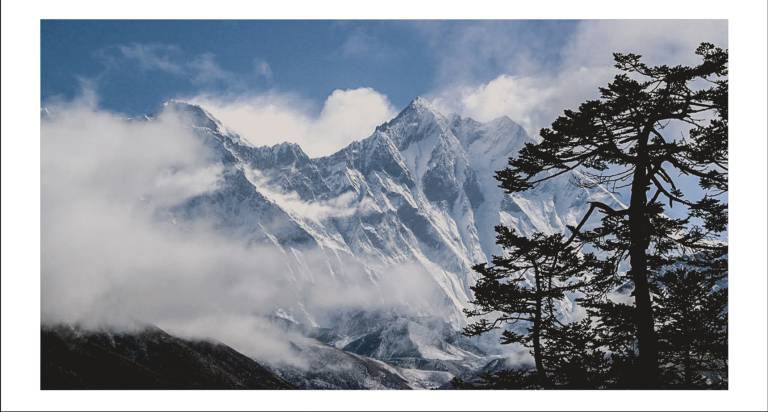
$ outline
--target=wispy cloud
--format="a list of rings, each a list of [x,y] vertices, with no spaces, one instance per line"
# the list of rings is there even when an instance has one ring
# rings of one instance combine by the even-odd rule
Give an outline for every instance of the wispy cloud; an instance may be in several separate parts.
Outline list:
[[[501,74],[514,75],[551,70],[557,63],[561,46],[566,40],[572,22],[544,21],[473,21],[469,22],[441,21],[421,22],[413,28],[424,40],[428,46],[426,52],[432,56],[436,63],[435,82],[439,88],[460,84],[485,82]]]
[[[261,60],[255,60],[254,63],[255,70],[257,74],[263,77],[267,80],[272,80],[272,71],[271,67],[267,61]]]
[[[339,50],[341,57],[349,59],[370,59],[379,61],[384,60],[395,59],[402,55],[402,52],[396,47],[370,31],[359,26],[349,34],[341,45]]]
[[[254,57],[253,70],[241,72],[225,69],[220,63],[213,52],[193,54],[186,53],[183,49],[175,45],[158,43],[132,43],[105,48],[98,51],[97,55],[108,69],[114,69],[134,66],[141,71],[155,71],[185,79],[199,87],[214,86],[226,89],[244,90],[249,83],[257,78],[266,81],[272,80],[272,72],[269,62]]]
[[[104,54],[114,62],[118,58],[135,62],[140,70],[148,71],[155,70],[175,74],[180,74],[184,72],[184,68],[181,59],[182,54],[181,49],[175,46],[162,44],[148,44],[132,43],[134,44],[116,46],[117,55],[112,55]]]
[[[223,69],[216,60],[214,55],[211,53],[203,53],[191,59],[187,66],[187,71],[192,81],[196,83],[206,84],[207,83],[214,83],[220,81],[231,82],[238,78],[233,72]]]

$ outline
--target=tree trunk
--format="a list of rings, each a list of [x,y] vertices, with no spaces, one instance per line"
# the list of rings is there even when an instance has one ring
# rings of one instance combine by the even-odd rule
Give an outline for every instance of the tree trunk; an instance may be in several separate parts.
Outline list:
[[[538,381],[543,386],[547,386],[547,379],[543,364],[541,343],[540,339],[542,318],[542,301],[540,283],[540,277],[536,268],[535,271],[535,275],[536,297],[534,318],[532,335],[533,351],[534,358]]]
[[[688,389],[693,387],[692,383],[693,379],[692,377],[691,352],[690,346],[686,348],[684,356],[683,364],[684,374],[683,372],[684,380],[684,388]]]
[[[650,177],[647,171],[647,144],[648,134],[639,139],[637,147],[637,161],[632,183],[629,218],[630,238],[630,254],[631,274],[634,285],[635,305],[635,319],[639,355],[638,386],[646,388],[652,388],[658,385],[658,364],[657,341],[655,334],[648,277],[647,258],[647,248],[650,242],[649,227],[650,223],[646,212],[647,202],[647,193],[650,183]]]
[[[692,359],[691,354],[694,344],[693,339],[695,327],[689,321],[692,317],[689,310],[694,304],[694,299],[690,297],[686,294],[685,302],[681,309],[683,322],[682,330],[684,331],[685,341],[684,347],[685,351],[683,359],[683,371],[684,389],[692,388]]]

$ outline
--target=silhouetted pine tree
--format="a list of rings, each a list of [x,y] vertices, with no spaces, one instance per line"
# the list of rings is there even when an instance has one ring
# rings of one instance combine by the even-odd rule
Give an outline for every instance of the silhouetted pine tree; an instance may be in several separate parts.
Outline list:
[[[611,382],[610,378],[611,366],[608,354],[600,344],[590,319],[585,319],[579,322],[573,322],[548,330],[548,349],[545,353],[546,365],[548,365],[551,378],[557,387],[572,389],[599,389],[608,387]]]
[[[548,362],[563,362],[561,358],[549,354],[552,344],[563,335],[556,332],[562,325],[558,319],[554,305],[565,296],[564,292],[575,290],[583,285],[583,277],[598,261],[590,254],[579,254],[573,246],[568,245],[562,234],[548,235],[537,233],[530,237],[521,236],[505,226],[497,226],[497,242],[505,251],[504,256],[494,256],[491,266],[481,264],[473,267],[481,276],[473,288],[475,309],[465,311],[468,317],[479,318],[465,328],[464,333],[469,336],[475,336],[510,325],[515,329],[503,329],[501,336],[502,344],[519,343],[531,349],[536,369],[530,376],[516,371],[500,373],[486,379],[498,386],[506,384],[516,387],[540,386],[546,387],[558,382],[551,381],[547,373],[551,368]]]
[[[659,387],[659,346],[653,308],[653,295],[661,289],[661,271],[683,256],[691,256],[704,251],[723,251],[727,248],[719,239],[727,224],[727,205],[722,198],[727,191],[727,126],[728,52],[709,44],[702,44],[696,51],[703,61],[695,66],[646,66],[636,54],[615,54],[616,67],[622,71],[608,86],[600,89],[601,98],[582,103],[576,111],[568,110],[548,128],[541,130],[541,143],[526,145],[506,169],[497,172],[497,178],[507,193],[521,192],[571,170],[578,170],[583,178],[575,183],[585,187],[602,185],[610,190],[629,188],[630,199],[628,208],[615,209],[603,203],[592,201],[583,219],[574,227],[569,227],[578,242],[590,244],[611,269],[597,272],[584,303],[601,322],[600,330],[604,342],[627,351],[612,353],[633,368],[634,384],[643,387]],[[632,305],[617,303],[608,298],[610,291],[628,283],[635,301]],[[684,191],[681,181],[698,181],[700,189]],[[599,212],[599,224],[588,228],[591,214]],[[484,294],[504,299],[506,293],[500,286],[497,291]],[[688,213],[667,213],[676,203]],[[634,336],[632,340],[617,339],[630,333]]]
[[[683,261],[680,266],[664,273],[661,277],[661,289],[657,299],[658,307],[656,311],[662,373],[666,384],[672,387],[689,388],[704,387],[727,388],[727,346],[728,341],[727,314],[727,288],[725,281],[727,270],[727,262],[722,254],[709,252]]]
[[[581,305],[586,308],[594,338],[593,344],[609,353],[610,365],[605,383],[605,387],[620,388],[628,388],[640,386],[642,377],[637,374],[638,363],[635,318],[635,306],[626,303],[618,302],[608,299],[604,299],[600,301],[581,301]]]

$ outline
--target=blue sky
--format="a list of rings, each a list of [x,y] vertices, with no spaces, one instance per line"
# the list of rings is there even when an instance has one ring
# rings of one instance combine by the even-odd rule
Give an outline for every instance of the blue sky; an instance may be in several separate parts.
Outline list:
[[[330,154],[355,140],[368,136],[376,126],[390,119],[414,97],[423,96],[444,114],[457,113],[483,122],[506,115],[534,134],[549,124],[566,108],[572,108],[587,99],[597,97],[598,87],[607,84],[617,72],[613,65],[613,52],[639,52],[650,64],[697,64],[694,50],[703,40],[727,47],[727,20],[597,20],[575,21],[552,20],[458,21],[204,21],[178,20],[110,21],[41,21],[41,97],[43,105],[95,95],[98,108],[133,116],[156,111],[164,100],[175,98],[200,104],[233,130],[257,146],[288,141],[299,143],[310,156]]]
[[[102,106],[108,109],[134,114],[149,112],[165,99],[204,92],[235,94],[256,93],[272,90],[300,95],[319,104],[334,90],[370,87],[386,95],[395,106],[400,107],[417,95],[429,93],[448,80],[444,69],[446,56],[472,52],[475,44],[456,39],[463,33],[478,27],[502,33],[501,38],[487,38],[486,42],[503,42],[510,51],[535,48],[536,52],[526,54],[544,67],[558,64],[561,48],[576,27],[575,21],[441,22],[411,21],[108,21],[47,20],[41,22],[42,60],[42,101],[55,97],[68,99],[80,93],[81,81],[89,81],[97,88]],[[476,64],[466,68],[473,80],[487,81],[510,69],[506,57],[487,54]],[[163,60],[165,65],[151,63],[141,58]]]

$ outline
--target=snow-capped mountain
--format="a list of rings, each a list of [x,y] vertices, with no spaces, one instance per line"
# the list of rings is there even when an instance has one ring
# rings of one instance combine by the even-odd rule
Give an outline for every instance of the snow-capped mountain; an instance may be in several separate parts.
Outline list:
[[[571,174],[565,174],[523,194],[506,195],[493,177],[525,143],[534,141],[523,128],[506,116],[482,123],[466,117],[441,115],[426,99],[416,98],[393,119],[377,127],[371,135],[325,157],[311,158],[296,144],[284,143],[269,147],[256,147],[232,132],[201,107],[177,101],[166,102],[164,109],[184,114],[199,137],[203,138],[225,170],[217,190],[194,197],[169,211],[168,221],[183,222],[203,218],[224,234],[240,237],[248,245],[271,245],[285,255],[285,277],[313,282],[320,278],[342,279],[375,290],[385,283],[392,267],[408,264],[426,274],[434,292],[421,308],[417,302],[407,301],[408,313],[375,309],[336,313],[321,319],[297,295],[294,303],[277,309],[277,313],[327,345],[417,371],[445,371],[455,374],[488,361],[483,350],[457,333],[466,322],[462,309],[467,306],[476,277],[471,267],[501,252],[495,243],[495,225],[509,225],[524,233],[565,231],[565,225],[574,225],[584,212],[584,200],[591,197],[612,205],[619,201],[602,189],[587,190],[570,185]]]

